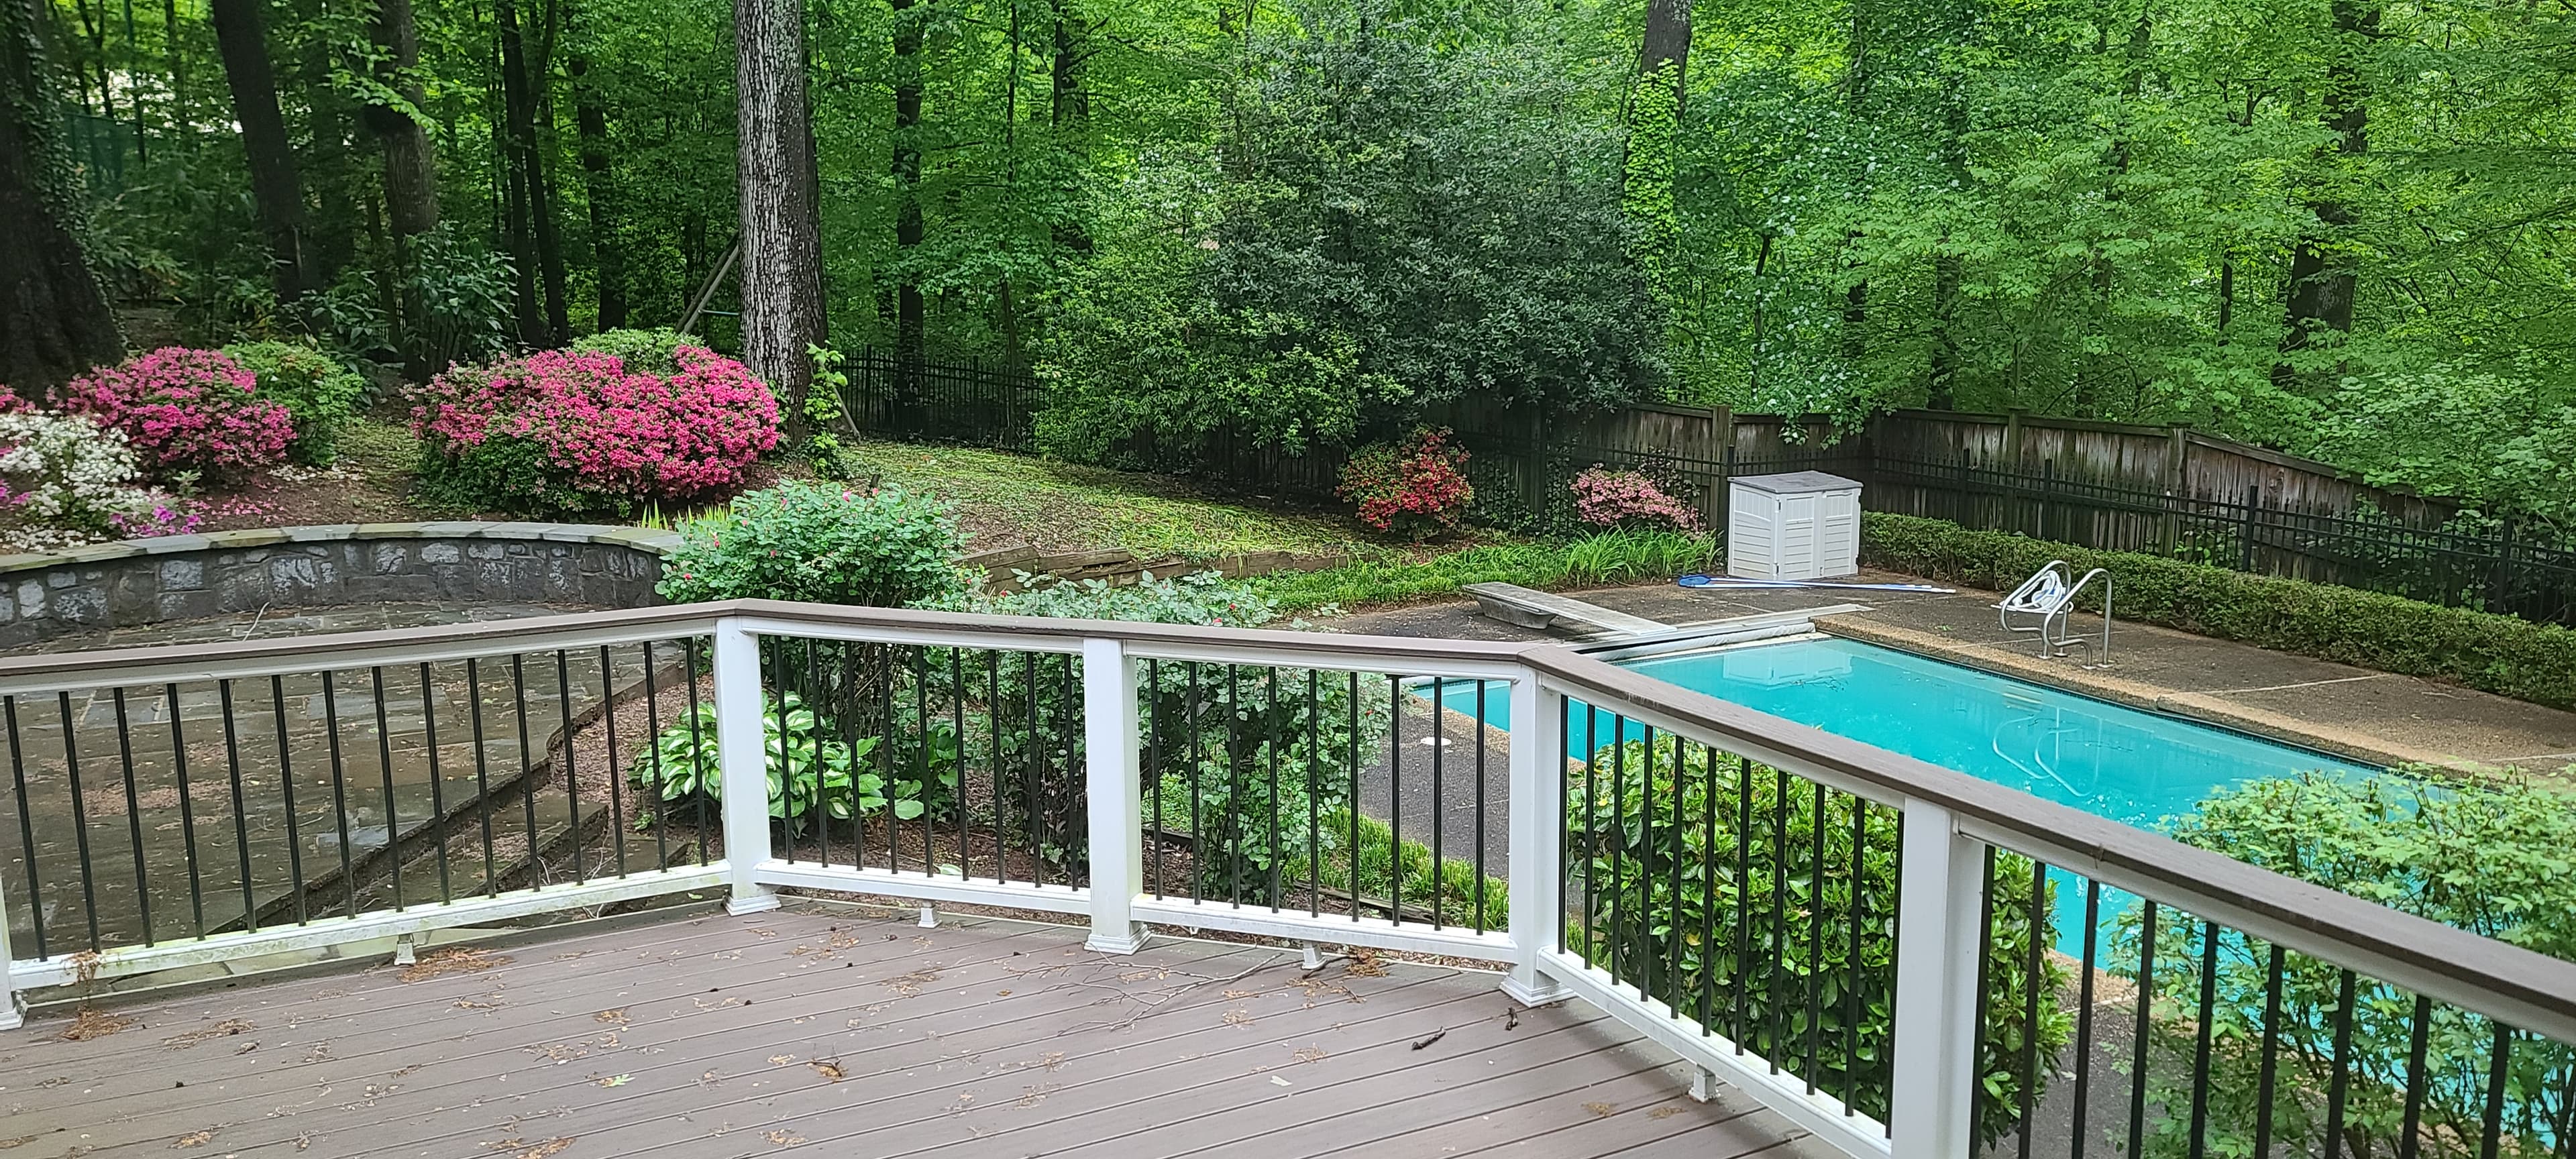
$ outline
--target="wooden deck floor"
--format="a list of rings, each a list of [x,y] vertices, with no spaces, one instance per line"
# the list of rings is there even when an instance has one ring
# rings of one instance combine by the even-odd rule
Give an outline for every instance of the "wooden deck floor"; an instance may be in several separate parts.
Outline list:
[[[1491,975],[1400,964],[1371,969],[1333,961],[1309,977],[1291,951],[1166,939],[1129,958],[1083,951],[1080,930],[954,917],[934,931],[848,909],[687,918],[484,951],[425,955],[422,965],[305,977],[107,1010],[133,1024],[87,1041],[64,1041],[70,1018],[40,1017],[0,1039],[0,1145],[12,1157],[98,1154],[760,1157],[798,1149],[867,1157],[1329,1155],[1739,1156],[1778,1147],[1794,1133],[1769,1112],[1742,1114],[1687,1099],[1668,1057],[1582,1003],[1525,1012],[1495,990]]]

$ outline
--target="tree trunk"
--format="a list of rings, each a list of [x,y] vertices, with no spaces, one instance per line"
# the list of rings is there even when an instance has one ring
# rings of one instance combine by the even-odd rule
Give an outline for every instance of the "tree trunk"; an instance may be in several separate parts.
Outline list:
[[[0,381],[24,396],[38,396],[91,366],[119,358],[123,347],[112,312],[86,261],[79,229],[81,203],[64,128],[55,111],[49,63],[43,53],[38,0],[0,0],[0,269],[10,272],[0,283]]]
[[[1956,377],[1963,358],[1957,330],[1958,301],[1964,278],[1963,258],[1951,244],[1950,229],[1944,224],[1934,254],[1933,316],[1934,332],[1927,386],[1927,408],[1941,410],[1956,408]],[[1969,181],[1965,140],[1969,125],[1964,76],[1954,67],[1945,79],[1942,98],[1943,116],[1940,157],[1952,181],[1953,197],[1964,197]]]
[[[2354,223],[2350,208],[2331,190],[2309,202],[2318,227],[2304,233],[2295,247],[2288,285],[2287,319],[2280,349],[2286,357],[2321,341],[2333,342],[2351,331],[2358,276],[2349,256],[2336,250],[2334,239]],[[2321,116],[2324,125],[2338,134],[2335,157],[2329,164],[2329,185],[2339,185],[2350,160],[2368,152],[2368,83],[2361,66],[2380,30],[2381,8],[2353,0],[2333,0],[2335,34]],[[2285,387],[2293,385],[2300,374],[2287,357],[2274,364],[2273,381]]]
[[[1051,66],[1050,121],[1053,142],[1066,161],[1059,168],[1068,193],[1087,159],[1090,94],[1084,84],[1084,66],[1088,55],[1087,38],[1077,0],[1055,0],[1053,11],[1053,37]],[[1088,255],[1094,246],[1085,221],[1068,217],[1050,224],[1051,241],[1062,250]],[[1065,204],[1078,204],[1078,198],[1066,197]]]
[[[917,131],[921,116],[923,88],[919,59],[923,40],[920,21],[909,13],[916,0],[888,0],[894,13],[894,120],[890,172],[895,181],[898,200],[896,232],[901,266],[897,288],[897,360],[905,380],[922,358],[925,344],[925,310],[917,273],[909,266],[925,236],[919,193],[922,159]]]
[[[387,220],[399,248],[402,239],[419,235],[436,226],[439,216],[434,146],[425,126],[404,109],[391,104],[370,103],[363,112],[366,125],[379,142],[384,154],[383,186]],[[374,68],[375,80],[400,95],[413,111],[421,111],[426,99],[418,80],[419,43],[410,0],[378,0],[370,34],[380,53]]]
[[[821,252],[811,197],[812,147],[803,63],[803,14],[801,0],[735,0],[741,260],[739,278],[743,351],[746,365],[781,396],[791,440],[804,437],[803,402],[813,369],[806,348],[822,338]]]
[[[548,230],[545,190],[535,136],[536,102],[530,82],[524,32],[515,0],[496,0],[495,11],[501,51],[501,79],[504,102],[503,140],[512,197],[510,235],[517,270],[518,298],[516,313],[522,342],[531,346],[552,347],[563,339],[553,320],[560,291],[540,297],[537,275],[547,267],[541,241]]]
[[[1847,113],[1857,123],[1865,123],[1870,85],[1876,62],[1872,50],[1866,0],[1851,0],[1849,31],[1849,56],[1844,99]],[[1869,283],[1865,276],[1853,279],[1845,293],[1839,351],[1845,367],[1857,380],[1859,369],[1866,356]],[[1845,249],[1854,249],[1864,234],[1852,228],[1845,233]],[[1866,189],[1855,190],[1856,199],[1866,199]]]
[[[567,61],[573,84],[581,162],[585,175],[590,237],[597,284],[597,329],[606,330],[624,327],[627,317],[624,251],[615,233],[617,217],[613,176],[609,154],[606,111],[595,82],[589,78],[589,62],[576,54]]]
[[[1676,116],[1680,113],[1686,90],[1686,64],[1692,36],[1692,0],[1648,0],[1640,57],[1640,76],[1656,76],[1668,64],[1672,67],[1668,79]]]
[[[280,302],[292,303],[317,285],[316,270],[308,248],[302,182],[280,109],[274,75],[267,49],[260,0],[210,0],[210,11],[247,158],[255,207],[272,253],[274,282]]]

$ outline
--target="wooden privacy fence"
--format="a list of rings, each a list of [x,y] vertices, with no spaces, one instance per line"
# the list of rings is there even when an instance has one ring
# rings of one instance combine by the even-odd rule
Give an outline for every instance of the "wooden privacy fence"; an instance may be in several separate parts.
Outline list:
[[[1738,415],[1724,408],[1641,404],[1580,419],[1455,402],[1432,408],[1425,421],[1452,428],[1465,449],[1483,518],[1532,532],[1580,532],[1569,489],[1577,474],[1594,465],[1645,471],[1696,509],[1709,527],[1724,527],[1727,481],[1736,476],[1819,469],[1860,480],[1867,510],[1925,516],[2100,549],[2135,551],[2557,622],[2576,620],[2576,538],[2546,524],[2365,482],[2332,466],[2188,430],[2032,416],[1905,410],[1875,415],[1858,431],[1838,430],[1829,418]],[[922,361],[905,368],[890,354],[871,350],[851,360],[847,405],[864,430],[880,436],[1030,450],[1045,392],[1032,374],[976,361]],[[1240,432],[1222,432],[1191,448],[1141,442],[1126,449],[1137,463],[1265,494],[1330,500],[1348,452],[1325,446],[1292,455]]]

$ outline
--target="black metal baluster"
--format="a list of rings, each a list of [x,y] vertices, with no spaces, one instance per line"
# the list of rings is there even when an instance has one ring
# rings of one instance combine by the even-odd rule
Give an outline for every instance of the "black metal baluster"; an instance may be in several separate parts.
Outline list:
[[[995,856],[994,879],[997,884],[1007,881],[1008,867],[1003,838],[1004,822],[998,807],[1003,798],[1001,783],[1004,747],[1000,707],[1001,703],[999,680],[1000,652],[988,649],[983,652],[986,659],[988,731],[990,735],[990,748],[988,764],[988,785],[992,800],[996,803],[992,841]]]
[[[1087,824],[1087,778],[1083,763],[1083,754],[1076,752],[1074,745],[1082,738],[1082,706],[1077,668],[1079,656],[1068,654],[1065,658],[1060,702],[1071,719],[1065,737],[1067,788],[1060,801],[1059,836],[1060,848],[1071,848]],[[1066,885],[1078,888],[1087,884],[1087,868],[1081,881],[1075,878],[1075,861],[1069,858],[1065,867]]]
[[[1488,811],[1486,705],[1488,682],[1479,678],[1475,683],[1475,716],[1473,734],[1475,752],[1473,833],[1474,863],[1473,900],[1475,916],[1474,928],[1480,933],[1489,930],[1486,907],[1486,850],[1487,844],[1486,815]]]
[[[528,714],[524,653],[514,653],[511,657],[511,681],[516,737],[521,767],[518,795],[522,803],[523,831],[532,871],[529,877],[529,887],[532,891],[542,887],[543,883],[534,871],[536,852],[540,847],[536,812],[537,774],[534,761]]]
[[[1843,1089],[1835,1094],[1843,1101],[1846,1118],[1854,1114],[1859,1088],[1861,1049],[1861,993],[1866,975],[1864,937],[1867,826],[1869,801],[1857,795],[1852,795],[1851,857],[1848,882],[1847,919],[1847,962],[1844,992],[1845,1060]]]
[[[2204,1159],[2207,1153],[2206,1140],[2208,1121],[2207,1099],[2212,1045],[2220,930],[2216,922],[2203,921],[2203,948],[2200,965],[2198,1020],[2195,1045],[2190,1130],[2187,1146],[2190,1159]]]
[[[1318,770],[1321,763],[1319,721],[1321,706],[1319,692],[1320,672],[1310,668],[1307,672],[1307,742],[1305,751],[1306,789],[1308,812],[1307,856],[1309,912],[1310,918],[1320,916],[1320,897],[1322,886],[1322,857],[1320,839],[1319,791]]]
[[[925,806],[920,817],[924,874],[936,875],[934,810],[928,807],[937,781],[928,733],[929,720],[927,698],[928,671],[926,649],[916,646],[911,649],[914,690],[915,738],[921,788]]]
[[[224,722],[225,746],[238,860],[239,878],[244,908],[243,922],[245,931],[256,932],[259,928],[248,837],[245,791],[240,764],[240,746],[230,679],[219,679],[218,684],[219,700]],[[63,700],[67,744],[69,740],[68,695]],[[93,930],[92,947],[97,943]]]
[[[576,762],[577,734],[570,690],[568,653],[563,649],[556,649],[555,660],[558,688],[558,705],[564,749],[564,779],[567,791],[569,831],[572,839],[567,841],[573,857],[573,880],[577,883],[588,880],[584,862],[584,844],[579,838],[581,823]],[[444,870],[442,862],[442,892],[444,892]]]
[[[1208,845],[1203,825],[1203,800],[1204,792],[1202,771],[1203,749],[1202,738],[1204,730],[1200,687],[1199,661],[1187,661],[1185,674],[1189,684],[1186,709],[1189,737],[1190,827],[1192,846],[1192,868],[1191,899],[1195,902],[1204,902]],[[1357,894],[1355,882],[1353,895],[1355,910]]]
[[[452,901],[451,877],[447,847],[448,839],[445,829],[448,818],[444,803],[443,781],[434,713],[435,688],[429,663],[423,662],[418,665],[421,690],[421,708],[424,726],[429,778],[433,809],[428,831],[435,851],[439,875],[439,897],[442,905]],[[567,750],[571,744],[567,732]]]
[[[1807,1092],[1812,1095],[1817,1090],[1816,1073],[1819,1059],[1821,1034],[1821,949],[1824,939],[1825,906],[1824,902],[1826,838],[1829,792],[1822,784],[1812,784],[1811,846],[1808,869],[1807,908],[1808,961],[1805,973],[1807,1040],[1803,1071]]]
[[[1653,890],[1657,880],[1659,850],[1655,841],[1654,826],[1658,796],[1653,779],[1656,765],[1656,730],[1650,725],[1644,731],[1644,742],[1641,752],[1640,788],[1641,856],[1638,896],[1640,903],[1634,916],[1634,932],[1645,958],[1640,973],[1640,996],[1650,1000],[1658,997],[1658,966],[1663,965],[1664,947],[1655,943],[1653,931],[1655,922]]]
[[[2485,1087],[2485,1098],[2481,1126],[2479,1159],[2497,1159],[2501,1139],[2506,1087],[2515,1032],[2502,1022],[2494,1022],[2494,1040]],[[2264,1159],[2258,1150],[2255,1159]]]
[[[344,757],[336,705],[336,672],[325,670],[321,674],[328,748],[346,914],[353,919],[357,914],[357,885],[353,867],[352,845],[345,777]]]
[[[1358,756],[1360,739],[1360,673],[1354,671],[1347,674],[1347,690],[1348,730],[1345,743],[1346,770],[1349,781],[1348,810],[1348,877],[1351,919],[1356,923],[1361,918],[1359,902],[1362,853],[1360,838],[1360,764]]]
[[[784,838],[777,846],[782,860],[790,865],[797,862],[796,844],[805,819],[798,799],[793,749],[798,741],[790,723],[790,697],[802,704],[802,697],[796,694],[789,681],[787,654],[792,641],[782,637],[770,637],[766,654],[769,675],[763,683],[775,693],[767,698],[778,739],[775,755],[778,762],[781,791],[781,819]],[[815,807],[820,805],[820,779],[817,775]],[[606,667],[603,663],[603,689],[606,685]],[[764,748],[764,762],[772,755]],[[608,715],[613,718],[613,699]]]
[[[862,758],[862,733],[860,692],[862,660],[861,645],[854,641],[839,641],[842,702],[841,729],[843,740],[850,752],[851,772],[854,780],[870,767],[883,769],[884,752],[877,746],[870,746],[866,758]],[[863,867],[866,815],[854,803],[850,840],[851,867]],[[994,758],[997,770],[1001,750],[999,701],[997,692],[990,702],[996,707],[990,715],[994,730]],[[880,775],[885,805],[881,812],[890,817],[894,799],[893,778]],[[830,864],[828,837],[821,852],[824,863]],[[997,780],[994,787],[998,802],[1000,789]]]
[[[1162,788],[1164,760],[1161,723],[1163,711],[1159,682],[1159,660],[1150,657],[1145,660],[1144,693],[1146,700],[1146,738],[1143,775],[1151,828],[1152,896],[1161,901],[1165,895],[1165,848],[1167,835],[1165,831]]]
[[[1237,908],[1241,905],[1241,860],[1244,819],[1241,780],[1243,759],[1240,748],[1241,689],[1239,683],[1239,666],[1229,663],[1226,667],[1223,708],[1225,725],[1224,745],[1227,776],[1229,822],[1227,828],[1228,893],[1230,904]]]
[[[2257,1096],[2257,1115],[2253,1139],[2252,1159],[2268,1159],[2274,1122],[2274,1098],[2277,1073],[2279,1029],[2285,969],[2285,951],[2279,944],[2270,946],[2268,963],[2260,1065]]]
[[[111,688],[111,698],[116,725],[123,784],[127,806],[130,849],[135,877],[138,903],[145,947],[153,945],[157,941],[151,914],[147,871],[144,853],[138,790],[123,686]]]
[[[193,815],[193,793],[188,771],[179,686],[174,682],[164,685],[168,705],[175,778],[179,795],[183,840],[185,847],[194,934],[202,938],[207,932],[204,917],[200,852]],[[13,699],[11,707],[13,725],[10,740],[14,762],[16,747]],[[27,848],[31,872],[34,850],[31,843]],[[23,823],[24,796],[22,791],[20,803]]]
[[[642,644],[647,723],[646,756],[650,771],[650,809],[654,831],[656,855],[655,868],[658,872],[670,869],[667,845],[663,771],[660,749],[661,727],[658,714],[658,682],[653,641]],[[855,779],[858,771],[854,763],[852,774]],[[825,862],[829,861],[827,844]]]
[[[2080,968],[2077,1024],[2074,1048],[2075,1076],[2071,1104],[2070,1159],[2082,1159],[2085,1146],[2091,1072],[2094,1007],[2095,965],[2099,930],[2100,882],[2087,878],[2086,883],[2086,901],[2083,945]]]
[[[1735,783],[1737,799],[1735,881],[1734,960],[1729,985],[1735,996],[1730,1021],[1730,1036],[1735,1044],[1735,1053],[1740,1056],[1746,1052],[1749,1029],[1747,1018],[1751,912],[1750,907],[1751,776],[1749,759],[1737,757]]]
[[[598,658],[601,684],[605,750],[605,778],[610,796],[609,825],[617,878],[626,878],[628,860],[626,839],[628,815],[623,803],[624,767],[619,758],[616,714],[618,707],[610,646],[601,645]],[[648,669],[651,662],[647,644],[645,662]]]
[[[2155,985],[2154,975],[2157,953],[2157,903],[2147,899],[2142,906],[2141,933],[2141,957],[2137,978],[2137,1012],[2132,1028],[2134,1045],[2127,1156],[2140,1156],[2144,1137],[2146,1110],[2148,1051],[2151,1038],[2151,1018]]]
[[[684,660],[688,673],[687,717],[691,736],[691,768],[696,821],[698,860],[702,868],[710,863],[706,807],[709,795],[706,787],[707,757],[700,710],[698,637],[693,635],[683,640]]]
[[[294,777],[291,767],[289,737],[281,675],[272,675],[270,679],[272,696],[272,714],[276,729],[280,779],[285,815],[291,886],[298,926],[309,923],[305,894],[305,883],[301,870],[300,821],[294,795]]]
[[[957,756],[955,770],[957,782],[953,799],[957,813],[958,867],[960,880],[972,878],[968,823],[967,784],[969,777],[966,744],[963,649],[953,648],[949,650],[950,664],[949,676],[952,694],[952,730],[955,739]],[[828,826],[829,816],[826,810],[819,822]],[[812,656],[810,639],[808,645],[809,670]],[[817,772],[819,786],[820,768]]]
[[[1556,894],[1559,903],[1555,906],[1556,945],[1560,951],[1568,950],[1566,900],[1572,889],[1573,842],[1572,819],[1564,797],[1571,790],[1563,769],[1563,756],[1542,751],[1537,755],[1543,769],[1554,761],[1554,775],[1546,778],[1553,788],[1549,798],[1555,813],[1555,822],[1559,829],[1559,888]],[[1570,699],[1559,698],[1559,738],[1570,738]],[[1529,743],[1526,733],[1510,743]]]
[[[477,814],[483,849],[484,873],[484,894],[488,897],[497,896],[499,878],[492,825],[488,765],[479,681],[479,660],[470,656],[466,661],[470,738],[477,789]],[[528,849],[532,859],[536,848],[532,843]]]
[[[394,810],[394,730],[384,722],[384,664],[375,664],[367,669],[368,693],[376,702],[376,773],[384,776],[384,861],[394,872],[394,912],[402,912],[402,821]]]
[[[2402,1128],[2399,1139],[2398,1159],[2416,1159],[2420,1149],[2423,1103],[2430,1081],[2426,1066],[2430,1023],[2433,1015],[2432,1000],[2429,996],[2417,995],[2411,1031]]]
[[[1444,925],[1442,873],[1444,857],[1445,807],[1445,678],[1434,675],[1429,706],[1427,738],[1431,746],[1431,784],[1430,807],[1431,849],[1430,874],[1433,929],[1441,929]]]
[[[2033,857],[2033,875],[2028,904],[2028,925],[2024,969],[2020,1111],[2017,1127],[2019,1159],[2030,1159],[2034,1130],[2034,1115],[2039,1082],[2037,1041],[2044,979],[2048,909],[2048,866]]]
[[[1625,981],[1626,977],[1620,968],[1626,926],[1631,920],[1627,880],[1624,871],[1626,837],[1624,716],[1613,714],[1611,775],[1613,811],[1610,876],[1612,891],[1610,895],[1608,969],[1613,980]]]
[[[1787,957],[1787,879],[1788,841],[1787,820],[1791,810],[1789,773],[1775,768],[1774,785],[1772,861],[1772,888],[1768,903],[1769,961],[1763,992],[1767,1009],[1763,1055],[1772,1075],[1780,1072],[1779,1058],[1787,1041],[1788,1004],[1782,1000]]]
[[[818,641],[808,637],[805,642],[805,663],[801,675],[801,695],[813,717],[812,734],[816,748],[812,769],[816,782],[816,863],[825,867],[831,864],[831,814],[827,803],[826,768],[823,757],[824,747],[831,738],[823,712],[829,698],[820,687],[820,646]],[[859,773],[853,753],[851,800],[854,825],[859,814],[856,783]],[[644,658],[648,678],[652,667],[649,643]]]
[[[1278,668],[1266,667],[1263,742],[1267,750],[1267,801],[1268,848],[1267,899],[1272,910],[1279,909],[1282,853],[1278,795],[1280,751],[1284,739],[1278,732],[1281,720],[1278,709]]]
[[[95,951],[103,948],[100,936],[94,883],[96,875],[89,846],[86,800],[80,783],[75,719],[68,691],[58,691],[58,708],[66,760],[67,781],[74,820],[76,844],[89,940],[88,949]],[[33,857],[32,845],[29,856]]]
[[[1039,691],[1042,668],[1040,654],[1026,653],[1029,723],[1027,786],[1024,811],[1032,860],[1032,882],[1043,882],[1045,875],[1042,788],[1044,742],[1042,724],[1042,706]]]
[[[1393,924],[1402,925],[1404,870],[1401,842],[1402,801],[1400,787],[1402,746],[1401,719],[1404,706],[1400,675],[1387,674],[1390,714],[1389,779],[1390,783],[1389,898],[1389,919]],[[1354,889],[1354,909],[1359,904],[1356,883]]]
[[[1715,991],[1717,949],[1715,923],[1715,912],[1719,895],[1716,873],[1718,846],[1716,806],[1718,753],[1713,747],[1702,744],[1701,749],[1702,809],[1701,818],[1703,838],[1700,859],[1702,874],[1702,921],[1699,955],[1697,1018],[1704,1037],[1716,1032],[1712,1022]],[[1682,743],[1681,768],[1687,770],[1687,740]]]
[[[2336,1011],[2328,1102],[2328,1124],[2325,1134],[2327,1159],[2338,1159],[2342,1151],[2344,1123],[2351,1071],[2350,1058],[2353,1022],[2357,997],[2357,978],[2352,970],[2342,970]]]
[[[5,714],[17,814],[20,825],[27,893],[38,959],[50,957],[44,914],[43,894],[38,864],[38,848],[32,829],[32,805],[27,786],[16,695],[0,697],[0,714]],[[6,913],[0,913],[0,923],[7,920]],[[199,930],[203,931],[203,918],[199,915]]]
[[[1582,916],[1583,956],[1588,966],[1598,966],[1603,958],[1597,918],[1598,882],[1600,874],[1598,823],[1599,790],[1597,772],[1597,710],[1586,704],[1584,764],[1585,793],[1583,815],[1584,863],[1585,867]]]
[[[1891,859],[1889,895],[1892,900],[1903,898],[1903,872],[1906,826],[1904,811],[1900,806],[1892,809],[1896,835],[1895,856]],[[1891,1016],[1886,1037],[1882,1044],[1881,1077],[1886,1089],[1892,1092],[1895,1086],[1895,1054],[1898,1040],[1895,1021]],[[1890,921],[1889,947],[1892,973],[1897,947],[1902,945],[1902,905],[1891,905],[1894,914]],[[1893,1138],[1892,1124],[1885,1133]]]

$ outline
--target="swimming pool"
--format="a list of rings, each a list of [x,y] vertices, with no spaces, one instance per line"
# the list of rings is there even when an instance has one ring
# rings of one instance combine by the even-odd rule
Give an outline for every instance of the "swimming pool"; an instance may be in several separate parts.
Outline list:
[[[2011,787],[2107,818],[2147,828],[2190,811],[2217,790],[2252,780],[2317,770],[2358,778],[2377,771],[2369,766],[2161,714],[2137,710],[1899,651],[1843,639],[1809,638],[1632,660],[1622,666],[1728,701]],[[1568,756],[1588,760],[1591,741],[1609,745],[1616,724],[1610,714],[1576,704],[1568,721]],[[2081,951],[2081,891],[2060,888],[2057,907],[2061,949]],[[1439,696],[1451,711],[1476,713],[1475,682],[1444,683]],[[1497,684],[1483,696],[1487,723],[1508,729],[1508,698]],[[1644,729],[1631,723],[1626,738],[1641,739]]]

